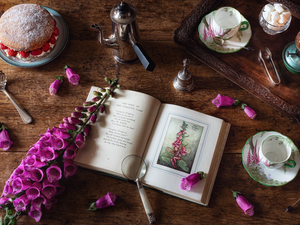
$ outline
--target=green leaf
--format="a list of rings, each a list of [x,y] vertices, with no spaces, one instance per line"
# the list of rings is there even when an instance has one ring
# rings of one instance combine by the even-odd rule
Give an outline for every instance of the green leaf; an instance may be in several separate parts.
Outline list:
[[[178,166],[182,168],[185,172],[189,172],[189,168],[187,167],[187,163],[183,160],[178,160],[177,163]]]
[[[170,158],[165,157],[161,157],[161,160],[165,162],[172,167],[172,164],[171,163]]]

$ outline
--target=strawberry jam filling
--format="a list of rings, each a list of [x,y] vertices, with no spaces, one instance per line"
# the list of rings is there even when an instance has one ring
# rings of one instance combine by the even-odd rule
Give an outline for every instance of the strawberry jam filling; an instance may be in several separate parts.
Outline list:
[[[14,50],[9,48],[2,43],[0,43],[0,47],[1,49],[6,51],[7,55],[16,57],[18,53],[19,53],[22,58],[26,58],[30,56],[30,55],[34,56],[38,56],[45,52],[49,51],[50,47],[54,45],[56,42],[59,32],[58,28],[56,26],[56,22],[54,19],[55,23],[55,27],[51,37],[41,48],[35,49],[31,51],[14,51]]]

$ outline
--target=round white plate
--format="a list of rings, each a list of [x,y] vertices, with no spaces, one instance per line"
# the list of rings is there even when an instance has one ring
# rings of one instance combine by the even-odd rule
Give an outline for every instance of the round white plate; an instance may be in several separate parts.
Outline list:
[[[290,159],[294,160],[296,162],[296,166],[293,168],[283,167],[276,169],[270,169],[265,166],[260,160],[259,154],[259,150],[261,143],[266,137],[270,135],[275,135],[273,134],[285,136],[275,131],[263,131],[254,135],[247,140],[242,152],[242,156],[243,162],[244,167],[250,176],[256,181],[264,185],[269,186],[280,186],[284,185],[293,180],[296,176],[299,170],[300,166],[300,157],[298,148],[294,145],[292,149],[292,154]]]
[[[247,30],[243,31],[238,31],[233,37],[228,40],[226,40],[223,46],[220,46],[214,43],[213,38],[214,37],[216,36],[214,31],[211,26],[213,18],[213,13],[216,11],[214,11],[203,17],[198,27],[199,36],[202,42],[210,49],[220,53],[231,53],[236,52],[240,50],[247,45],[252,35],[251,27],[249,21],[249,26]],[[242,21],[247,21],[243,16],[242,17]]]
[[[67,44],[69,37],[69,29],[66,23],[60,14],[54,10],[50,8],[42,6],[48,11],[56,21],[56,25],[59,31],[59,36],[53,49],[48,53],[32,62],[26,62],[22,61],[15,57],[7,56],[5,52],[2,49],[0,52],[0,58],[5,62],[13,66],[25,68],[37,67],[48,63],[56,58],[64,49]]]

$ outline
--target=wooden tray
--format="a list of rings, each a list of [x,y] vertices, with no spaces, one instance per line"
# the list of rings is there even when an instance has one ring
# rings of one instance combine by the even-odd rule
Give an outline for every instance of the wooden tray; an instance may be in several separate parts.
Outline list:
[[[285,32],[275,35],[269,35],[264,32],[259,24],[258,17],[261,10],[268,1],[246,1],[226,0],[222,1],[218,0],[201,0],[198,4],[182,22],[179,28],[175,29],[174,43],[184,46],[188,52],[196,58],[221,74],[233,82],[270,105],[284,114],[293,118],[300,123],[300,75],[291,73],[285,66],[282,59],[282,53],[285,46],[294,41],[297,34],[300,30],[299,22],[300,16],[300,11],[299,0],[297,3],[287,0],[271,1],[281,3],[288,7],[293,15],[290,27]],[[199,38],[198,31],[198,26],[204,16],[222,6],[231,6],[239,10],[244,17],[249,21],[252,31],[252,36],[248,44],[254,51],[241,50],[235,53],[224,54],[213,51],[206,47]],[[281,77],[281,82],[278,86],[274,86],[267,77],[263,68],[258,59],[258,55],[259,49],[265,50],[265,46],[269,48],[273,55],[273,59]]]

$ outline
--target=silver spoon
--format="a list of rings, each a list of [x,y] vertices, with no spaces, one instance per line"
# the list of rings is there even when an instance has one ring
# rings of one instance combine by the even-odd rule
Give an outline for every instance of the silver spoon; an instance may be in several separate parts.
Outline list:
[[[212,38],[214,39],[213,40],[215,43],[216,44],[220,46],[223,46],[225,42],[224,38],[223,40],[222,37],[216,36]],[[245,47],[237,46],[235,47],[240,47],[247,50],[254,51],[254,49],[250,47]]]
[[[8,93],[5,89],[6,84],[7,80],[5,75],[1,70],[0,73],[0,91],[3,91],[12,102],[16,108],[24,122],[28,124],[32,122],[33,120],[33,118],[17,104]]]
[[[266,47],[265,49],[268,57],[270,60],[272,65],[277,77],[278,81],[279,84],[281,81],[281,79],[279,75],[273,60],[272,58],[272,54],[269,48]]]

